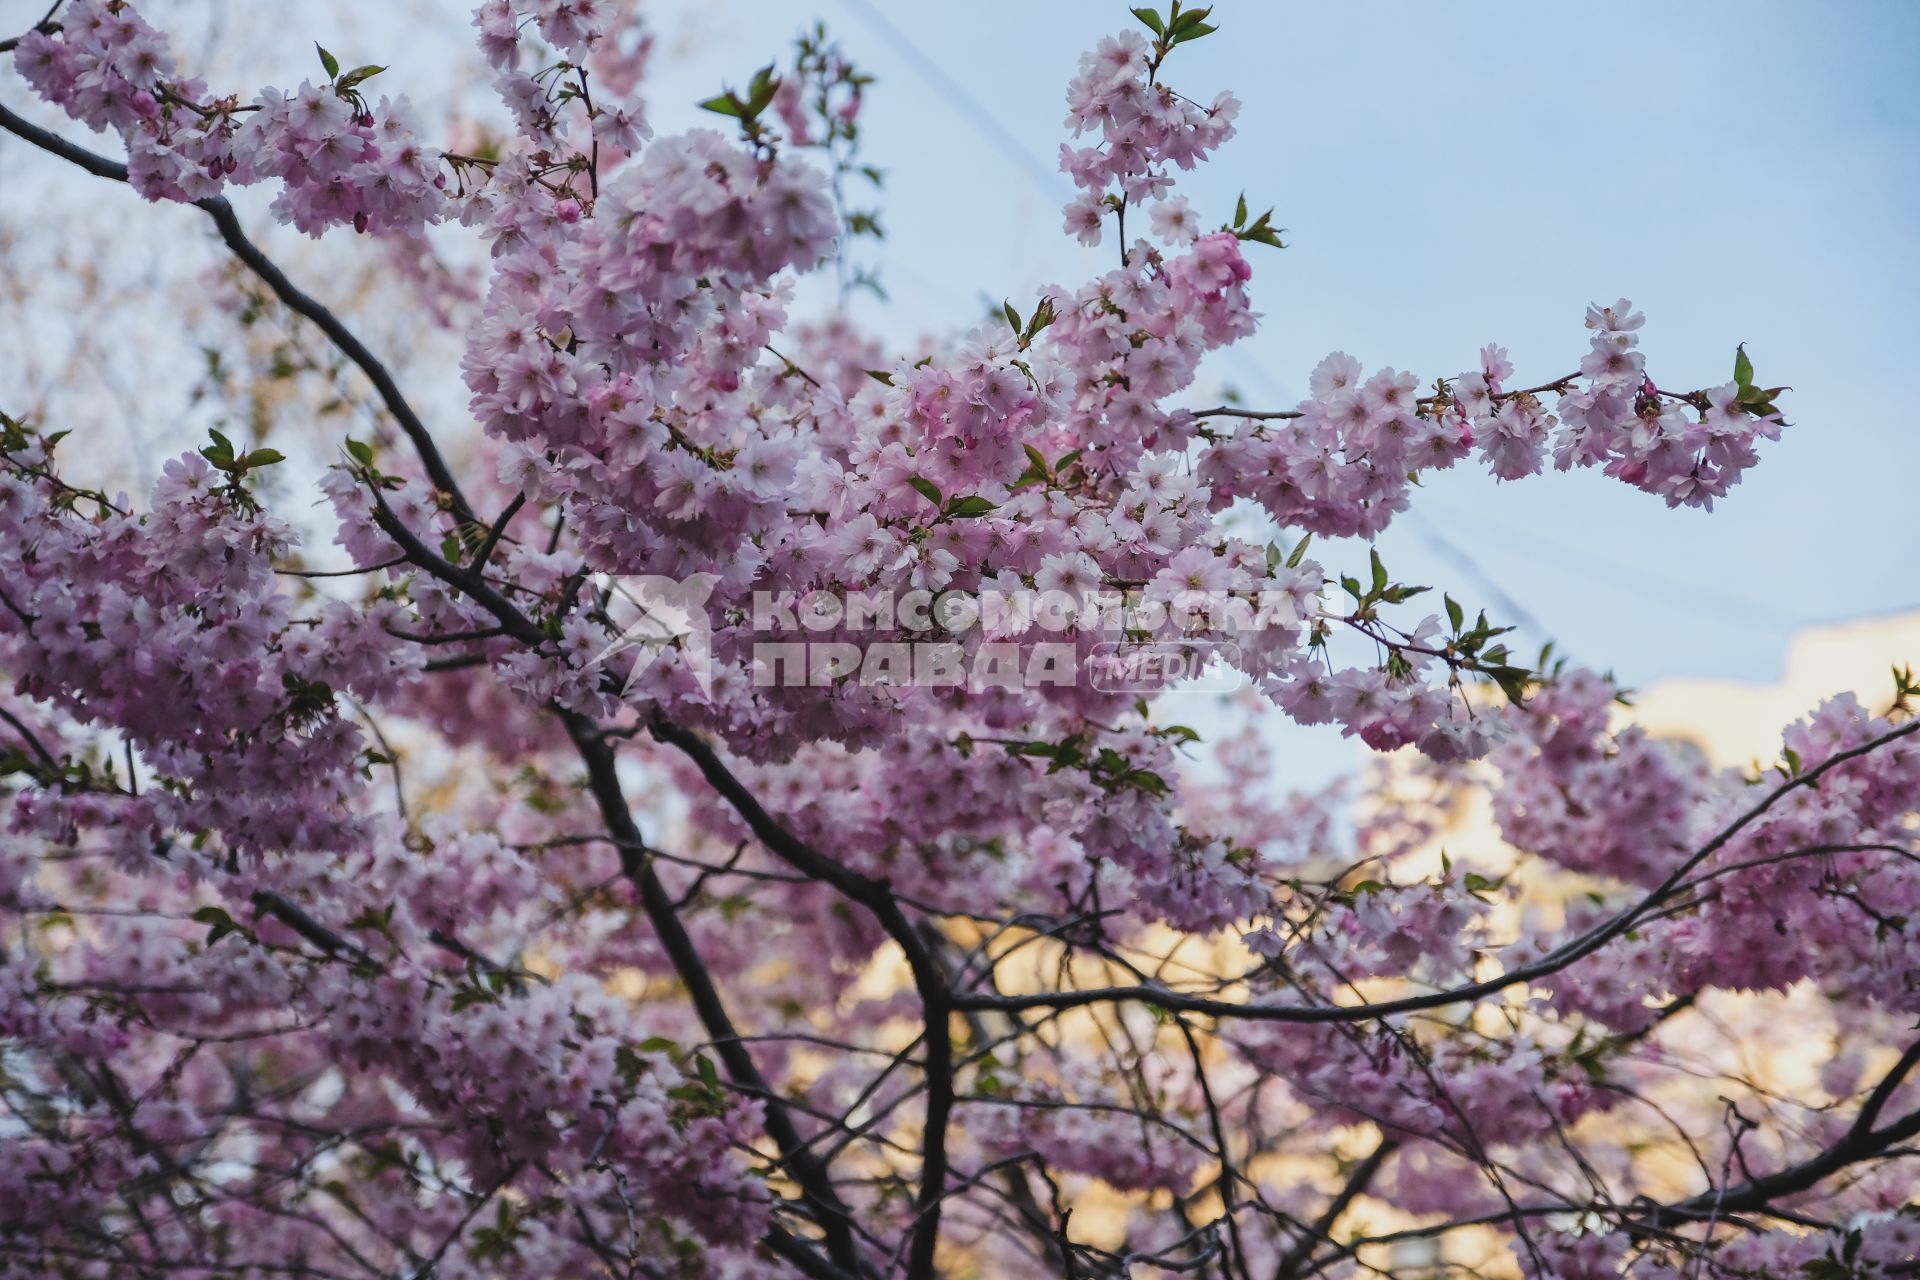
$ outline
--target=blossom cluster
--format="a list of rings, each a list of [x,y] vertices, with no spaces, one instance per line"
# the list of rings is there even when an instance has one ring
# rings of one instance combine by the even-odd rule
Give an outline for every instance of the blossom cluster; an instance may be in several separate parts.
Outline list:
[[[269,89],[245,107],[233,96],[214,99],[200,80],[177,78],[175,58],[164,35],[147,23],[132,6],[107,0],[76,0],[66,7],[56,33],[36,29],[21,39],[15,64],[36,91],[94,129],[115,129],[127,146],[130,182],[149,200],[197,201],[218,196],[228,183],[244,186],[275,178],[283,185],[273,204],[277,217],[316,237],[330,226],[351,225],[361,232],[413,232],[445,216],[449,205],[437,152],[423,144],[406,98],[367,104],[355,88],[381,68],[363,67],[318,86],[306,81],[292,94]]]
[[[289,551],[292,533],[194,453],[168,462],[143,516],[96,497],[78,500],[51,472],[52,446],[38,437],[0,455],[0,566],[10,607],[0,621],[0,652],[19,689],[120,737],[181,786],[125,796],[118,837],[124,857],[145,858],[158,828],[221,833],[235,850],[346,849],[361,830],[355,803],[365,739],[334,703],[335,692],[371,699],[388,696],[419,666],[419,656],[383,630],[403,614],[397,605],[364,610],[337,601],[311,616],[295,617],[274,573],[274,560]],[[51,835],[72,821],[57,791],[38,793],[20,816]]]
[[[1659,391],[1647,375],[1636,338],[1645,318],[1623,299],[1608,307],[1589,307],[1590,349],[1577,374],[1540,388],[1506,389],[1514,371],[1503,347],[1486,346],[1478,369],[1460,374],[1429,396],[1420,396],[1416,377],[1387,367],[1365,377],[1359,361],[1341,351],[1326,357],[1312,373],[1309,398],[1288,413],[1256,416],[1216,442],[1200,466],[1219,503],[1240,496],[1257,502],[1282,523],[1333,536],[1377,536],[1408,504],[1411,479],[1423,471],[1446,470],[1476,451],[1495,478],[1513,480],[1540,473],[1550,453],[1557,468],[1600,466],[1610,475],[1679,505],[1712,506],[1756,459],[1755,441],[1778,438],[1782,424],[1769,396],[1751,384],[1751,371],[1713,390],[1681,395]],[[1286,418],[1278,429],[1257,419]],[[1553,409],[1541,397],[1558,394]]]
[[[1542,748],[1508,754],[1502,763],[1508,785],[1495,801],[1508,837],[1574,869],[1649,887],[1682,874],[1698,909],[1649,923],[1619,944],[1570,967],[1553,983],[1564,1004],[1626,1031],[1644,1026],[1653,1013],[1647,995],[1690,996],[1717,985],[1783,989],[1806,979],[1894,1011],[1920,1010],[1920,954],[1908,932],[1893,924],[1920,910],[1920,871],[1912,860],[1888,854],[1909,838],[1914,796],[1920,795],[1920,747],[1906,736],[1870,751],[1862,750],[1899,730],[1896,722],[1872,713],[1851,693],[1832,698],[1782,735],[1787,759],[1772,781],[1788,783],[1819,774],[1746,824],[1702,863],[1695,851],[1752,805],[1753,781],[1707,772],[1633,728],[1612,736],[1597,729],[1612,689],[1599,678],[1585,677],[1542,694],[1523,718]],[[1515,964],[1551,949],[1555,939],[1543,933],[1512,949]],[[1574,929],[1595,925],[1598,907],[1571,913]],[[1781,935],[1796,939],[1793,947],[1773,945]]]
[[[1104,39],[1081,59],[1078,74],[1069,85],[1067,122],[1076,139],[1094,130],[1100,141],[1087,147],[1062,143],[1059,163],[1081,192],[1065,209],[1066,229],[1087,245],[1098,245],[1106,217],[1113,210],[1154,201],[1153,219],[1156,233],[1177,244],[1194,239],[1193,217],[1184,200],[1170,195],[1173,180],[1168,165],[1189,171],[1232,137],[1240,103],[1229,93],[1220,93],[1204,108],[1157,81],[1158,58],[1139,32],[1129,31]]]

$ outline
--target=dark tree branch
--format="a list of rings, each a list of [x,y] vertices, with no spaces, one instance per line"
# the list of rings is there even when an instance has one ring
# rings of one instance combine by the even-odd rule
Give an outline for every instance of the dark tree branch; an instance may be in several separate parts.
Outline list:
[[[1397,1148],[1397,1143],[1389,1138],[1383,1138],[1373,1151],[1354,1167],[1345,1184],[1303,1236],[1278,1263],[1274,1272],[1274,1280],[1296,1280],[1302,1267],[1310,1258],[1315,1245],[1323,1241],[1334,1243],[1330,1232],[1356,1198],[1365,1191],[1389,1157]]]
[[[566,711],[560,714],[587,768],[589,789],[617,846],[624,873],[640,893],[642,906],[730,1077],[766,1101],[765,1124],[824,1236],[830,1258],[845,1274],[863,1273],[849,1223],[851,1218],[833,1186],[825,1166],[808,1150],[779,1096],[766,1081],[738,1033],[704,961],[675,910],[673,901],[643,852],[645,843],[620,787],[613,749],[590,718]]]
[[[885,882],[862,875],[811,848],[773,818],[700,736],[657,715],[649,726],[653,736],[682,750],[740,815],[764,846],[802,873],[828,884],[872,912],[906,957],[925,1015],[926,1131],[914,1230],[907,1268],[908,1280],[931,1280],[947,1174],[946,1133],[954,1101],[952,1044],[949,1021],[956,1007],[945,974]]]
[[[1908,1047],[1871,1093],[1845,1135],[1811,1159],[1725,1191],[1709,1190],[1688,1200],[1652,1211],[1651,1220],[1657,1223],[1672,1219],[1693,1220],[1710,1215],[1766,1210],[1774,1200],[1809,1189],[1851,1165],[1883,1155],[1899,1143],[1920,1133],[1920,1110],[1882,1128],[1873,1127],[1889,1101],[1920,1060],[1920,1040]]]

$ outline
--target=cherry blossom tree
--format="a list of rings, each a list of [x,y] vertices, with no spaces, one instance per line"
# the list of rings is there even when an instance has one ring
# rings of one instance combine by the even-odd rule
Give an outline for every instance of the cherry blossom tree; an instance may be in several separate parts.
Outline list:
[[[1608,678],[1513,653],[1498,620],[1367,562],[1322,564],[1311,539],[1374,538],[1414,501],[1417,476],[1464,464],[1509,481],[1592,467],[1671,506],[1712,507],[1785,424],[1743,349],[1729,379],[1652,371],[1630,303],[1590,306],[1563,368],[1518,374],[1497,345],[1437,379],[1328,354],[1295,407],[1190,404],[1201,359],[1252,334],[1255,267],[1284,246],[1270,214],[1196,208],[1174,188],[1234,134],[1234,97],[1180,80],[1180,48],[1215,31],[1207,9],[1146,8],[1083,57],[1067,88],[1064,232],[1112,252],[1105,275],[1055,285],[916,345],[789,313],[802,274],[872,283],[846,247],[878,226],[857,141],[870,85],[824,33],[705,103],[715,126],[656,138],[636,89],[645,49],[631,5],[610,0],[485,0],[472,23],[510,126],[443,148],[385,71],[319,51],[315,77],[289,90],[216,87],[126,0],[67,0],[5,45],[13,80],[124,148],[124,163],[0,106],[10,148],[203,211],[241,268],[235,289],[322,349],[369,426],[327,436],[310,492],[283,451],[216,431],[136,499],[89,482],[87,424],[0,416],[0,774],[0,1276],[13,1277],[986,1277],[1520,1275],[1551,1279],[1914,1275],[1920,1047],[1920,727],[1909,673],[1878,708],[1842,694],[1785,728],[1776,765],[1722,772],[1621,722]],[[463,330],[466,404],[411,399],[376,351],[263,250],[227,191],[267,189],[273,220],[407,260],[412,301]],[[1272,784],[1262,716],[1363,740],[1381,762],[1353,786],[1286,795]],[[1182,670],[1236,678],[1249,726],[1209,743],[1179,721]],[[473,289],[437,257],[429,227],[485,247]],[[1466,811],[1490,813],[1499,838],[1450,843]],[[1754,1065],[1798,1033],[1804,1071]]]

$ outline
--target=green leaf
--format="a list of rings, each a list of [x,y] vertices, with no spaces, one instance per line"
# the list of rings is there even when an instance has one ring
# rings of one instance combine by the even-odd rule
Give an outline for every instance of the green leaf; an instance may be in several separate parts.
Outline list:
[[[1751,362],[1744,350],[1744,344],[1740,344],[1736,349],[1736,357],[1734,367],[1734,379],[1737,385],[1743,390],[1753,385],[1754,370]]]
[[[233,445],[229,439],[217,429],[210,429],[209,434],[214,443],[199,450],[202,456],[214,467],[223,471],[233,471],[237,466]]]
[[[1531,673],[1525,669],[1504,665],[1489,667],[1485,672],[1502,690],[1515,705],[1524,704],[1529,678]]]
[[[985,515],[997,509],[995,504],[981,496],[971,495],[953,499],[946,505],[946,515],[951,518],[973,518]]]
[[[1388,583],[1389,579],[1387,571],[1377,549],[1370,549],[1372,592],[1377,594],[1384,591]]]
[[[1457,633],[1462,629],[1464,616],[1462,607],[1448,595],[1444,595],[1443,599],[1447,615],[1452,628]]]
[[[1136,7],[1131,10],[1134,16],[1145,26],[1157,36],[1164,35],[1164,24],[1159,14],[1153,9],[1149,7]]]
[[[745,110],[743,105],[735,95],[730,92],[701,101],[698,105],[701,109],[738,119],[745,117]]]
[[[933,483],[922,477],[916,475],[908,478],[908,484],[924,496],[938,508],[943,504],[943,496],[938,488]]]
[[[1313,536],[1309,533],[1303,537],[1290,554],[1286,562],[1288,568],[1297,568],[1303,558]]]
[[[892,387],[894,383],[891,373],[883,370],[866,370],[867,375],[885,386]]]
[[[771,63],[756,72],[750,83],[745,115],[749,119],[758,115],[771,103],[780,85],[780,78],[774,75],[774,67]]]
[[[241,465],[249,468],[269,466],[284,461],[286,457],[278,451],[271,448],[262,448],[254,450],[241,459]]]
[[[339,78],[338,87],[342,89],[351,89],[385,71],[385,66],[368,64],[355,68]]]
[[[1038,334],[1053,323],[1056,318],[1056,313],[1052,298],[1044,296],[1029,317],[1024,331],[1021,336],[1021,343],[1023,347],[1031,343]]]
[[[339,65],[336,58],[327,50],[316,42],[315,47],[322,65],[330,80],[338,76],[339,72]]]
[[[1244,226],[1248,212],[1244,190],[1238,198],[1235,210],[1233,226],[1237,228]]]
[[[1169,32],[1175,35],[1201,25],[1210,12],[1211,8],[1201,8],[1178,14],[1171,22]]]
[[[1003,301],[1003,313],[1013,332],[1017,335],[1022,332],[1023,322],[1017,310],[1012,307],[1010,302]]]
[[[1287,247],[1281,237],[1281,229],[1277,229],[1269,225],[1273,210],[1269,209],[1258,218],[1251,227],[1236,230],[1237,237],[1244,242],[1256,242],[1282,249]]]
[[[345,928],[354,931],[369,931],[389,935],[394,908],[393,904],[389,904],[383,911],[370,907],[366,908],[346,923]]]
[[[363,466],[372,466],[374,458],[373,451],[370,444],[350,438],[345,441],[345,448],[351,458]]]
[[[194,921],[206,924],[210,927],[205,944],[210,947],[229,934],[246,934],[244,928],[235,922],[224,909],[216,906],[207,906],[195,910],[191,917]]]
[[[1161,775],[1150,771],[1137,770],[1127,775],[1126,780],[1138,789],[1158,797],[1163,797],[1169,794],[1170,786]]]

